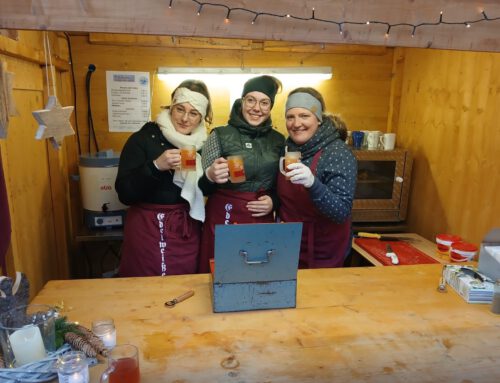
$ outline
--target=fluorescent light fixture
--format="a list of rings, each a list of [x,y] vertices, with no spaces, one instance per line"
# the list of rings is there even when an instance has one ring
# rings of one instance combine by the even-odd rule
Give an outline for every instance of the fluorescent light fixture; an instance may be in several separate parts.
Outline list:
[[[209,81],[213,79],[220,81],[222,76],[227,80],[231,78],[236,78],[246,81],[246,79],[259,75],[269,74],[276,77],[285,82],[291,81],[295,82],[300,79],[314,82],[331,79],[332,75],[332,67],[249,67],[245,68],[233,67],[158,67],[158,76],[160,80],[194,78]]]
[[[250,78],[265,74],[274,76],[282,82],[284,91],[290,90],[297,87],[306,86],[314,87],[322,81],[332,79],[332,67],[246,67],[242,68],[238,67],[159,67],[157,73],[160,80],[173,88],[186,79],[196,79],[204,81],[211,90],[223,88],[229,91],[230,101],[230,105],[241,96],[241,91],[245,82]]]

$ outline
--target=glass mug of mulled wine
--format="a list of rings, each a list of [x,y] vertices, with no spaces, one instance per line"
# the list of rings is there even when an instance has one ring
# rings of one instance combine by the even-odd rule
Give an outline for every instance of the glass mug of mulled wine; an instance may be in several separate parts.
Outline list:
[[[181,162],[181,170],[184,171],[195,171],[196,169],[196,147],[193,145],[185,145],[180,148]]]
[[[229,169],[230,181],[233,183],[240,183],[246,180],[243,157],[240,155],[236,155],[232,156],[228,156],[227,161]]]
[[[295,163],[299,163],[301,160],[301,152],[296,151],[296,152],[292,151],[290,152],[286,152],[284,157],[281,157],[279,163],[279,167],[280,171],[284,176],[289,171],[288,166],[289,165]],[[286,177],[287,180],[289,180],[289,177]]]
[[[123,345],[118,345],[109,351],[107,358],[108,358],[108,366],[101,376],[100,383],[110,382],[111,383],[140,383],[140,374],[139,365],[138,350],[136,346],[129,344],[121,344]]]

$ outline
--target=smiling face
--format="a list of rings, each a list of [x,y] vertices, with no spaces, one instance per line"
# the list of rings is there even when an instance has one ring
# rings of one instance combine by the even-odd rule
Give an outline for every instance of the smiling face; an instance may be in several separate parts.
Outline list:
[[[256,91],[247,93],[242,100],[242,115],[249,125],[254,126],[258,126],[268,119],[270,115],[272,106],[270,98],[266,94]]]
[[[291,108],[286,113],[286,126],[291,140],[298,145],[302,145],[311,139],[318,129],[320,123],[316,115],[307,109],[303,108]]]
[[[187,135],[191,134],[194,129],[200,124],[202,116],[191,104],[186,102],[187,103],[181,103],[174,105],[170,108],[170,113],[172,122],[176,131],[182,134]]]

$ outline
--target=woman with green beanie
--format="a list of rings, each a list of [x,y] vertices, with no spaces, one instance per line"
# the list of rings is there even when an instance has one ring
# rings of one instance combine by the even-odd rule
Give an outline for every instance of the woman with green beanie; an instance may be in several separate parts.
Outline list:
[[[274,222],[273,211],[277,205],[275,189],[279,158],[284,146],[284,136],[273,128],[270,116],[276,95],[281,88],[281,81],[271,76],[260,76],[248,80],[244,85],[242,97],[234,102],[227,126],[214,127],[202,150],[202,159],[204,174],[199,181],[199,187],[208,198],[206,206],[206,218],[203,228],[199,272],[209,272],[209,260],[214,257],[215,224],[256,223],[267,223]],[[244,164],[244,182],[230,182],[228,156],[241,156]]]

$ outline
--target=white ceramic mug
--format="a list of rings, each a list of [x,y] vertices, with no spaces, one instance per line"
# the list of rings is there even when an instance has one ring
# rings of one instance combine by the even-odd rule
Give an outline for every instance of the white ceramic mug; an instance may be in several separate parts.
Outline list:
[[[368,150],[374,150],[378,149],[381,133],[380,131],[370,131],[368,135],[367,143],[368,147]]]
[[[395,146],[396,134],[394,133],[384,133],[380,138],[380,142],[384,150],[394,150]]]

